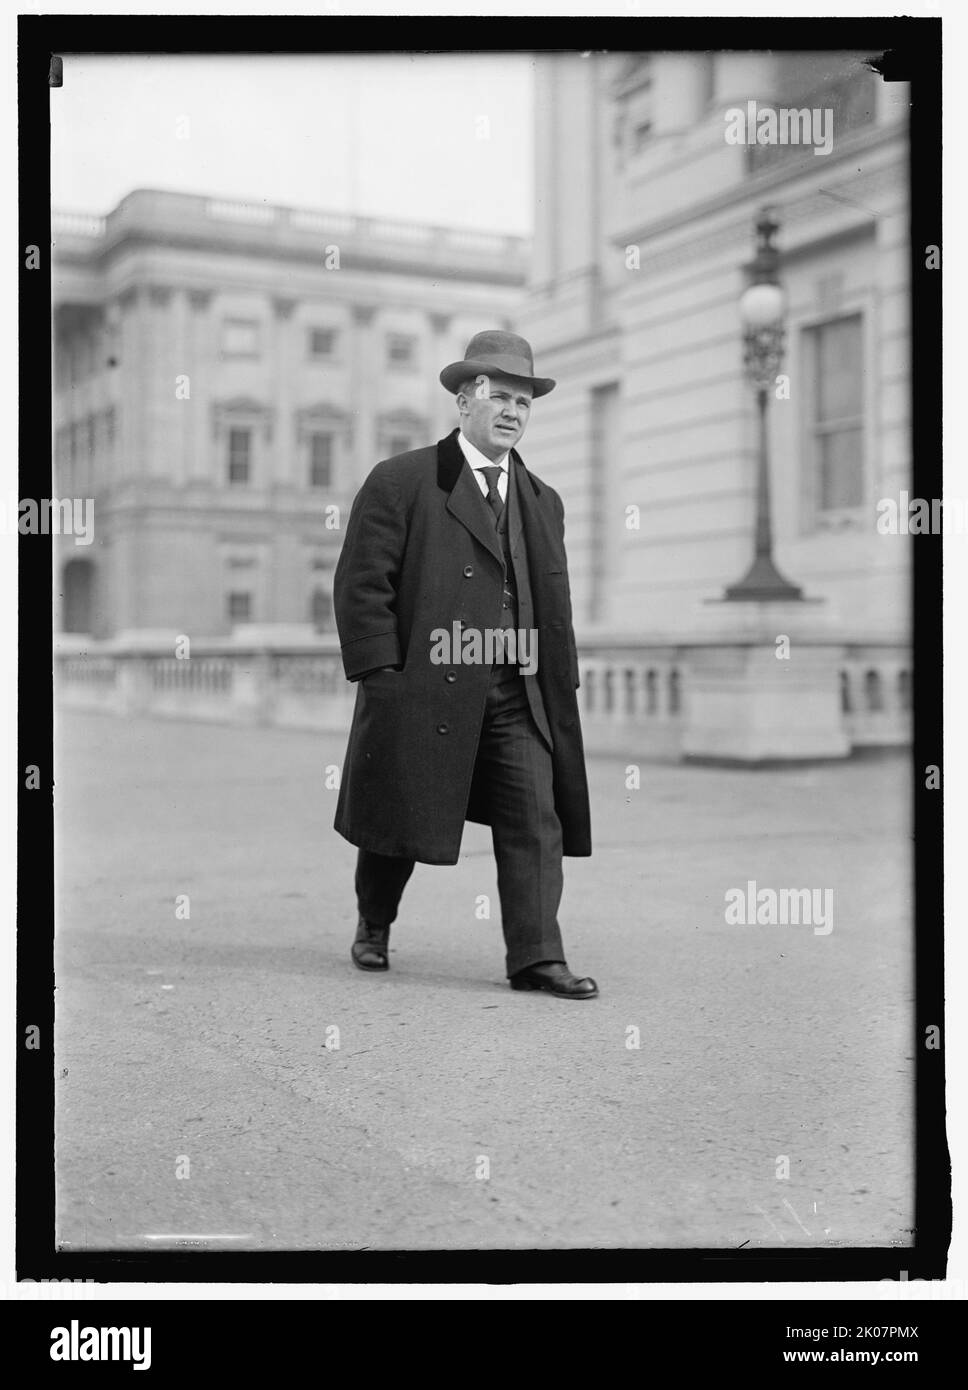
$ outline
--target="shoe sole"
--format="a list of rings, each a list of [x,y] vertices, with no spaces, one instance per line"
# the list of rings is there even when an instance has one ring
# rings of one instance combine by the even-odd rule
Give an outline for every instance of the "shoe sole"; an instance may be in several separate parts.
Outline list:
[[[389,969],[389,964],[374,966],[366,965],[362,964],[351,955],[351,961],[358,969],[367,973],[387,973]]]
[[[599,997],[599,991],[580,993],[557,991],[547,986],[529,981],[515,982],[513,979],[510,983],[512,990],[546,992],[557,998],[580,1000],[586,1000]]]

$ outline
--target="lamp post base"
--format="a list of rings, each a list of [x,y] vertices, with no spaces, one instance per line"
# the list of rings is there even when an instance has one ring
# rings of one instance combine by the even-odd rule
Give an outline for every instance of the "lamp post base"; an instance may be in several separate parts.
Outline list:
[[[724,595],[724,601],[750,601],[759,602],[782,601],[804,601],[803,591],[780,574],[769,555],[758,555],[746,575],[737,583],[726,588]]]
[[[751,766],[846,758],[852,749],[841,701],[841,676],[844,649],[840,626],[825,602],[800,597],[789,602],[731,603],[723,599],[705,605],[687,655],[685,674],[686,712],[680,748],[684,758]]]

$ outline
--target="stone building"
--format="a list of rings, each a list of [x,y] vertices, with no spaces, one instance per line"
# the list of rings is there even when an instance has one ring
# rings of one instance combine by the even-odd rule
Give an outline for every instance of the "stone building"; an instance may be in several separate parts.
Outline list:
[[[859,54],[710,53],[536,54],[534,242],[157,193],[133,193],[104,221],[61,221],[55,263],[58,489],[96,498],[96,544],[83,550],[62,536],[55,547],[66,631],[113,639],[59,643],[59,688],[71,703],[126,712],[345,728],[352,701],[331,630],[330,577],[343,532],[335,526],[374,460],[446,433],[456,417],[436,375],[481,327],[507,325],[532,340],[538,374],[557,377],[559,388],[535,404],[521,454],[564,497],[586,748],[628,757],[711,757],[745,764],[845,756],[860,748],[908,743],[911,725],[910,538],[877,530],[878,501],[902,496],[911,479],[908,88],[881,82]],[[785,306],[784,355],[766,413],[775,563],[811,602],[721,602],[752,562],[758,457],[757,402],[745,373],[740,301],[751,279],[755,223],[765,206],[774,212]],[[186,662],[171,653],[175,633],[207,636]]]
[[[534,413],[526,444],[527,461],[563,492],[572,580],[581,635],[613,632],[672,639],[694,632],[703,604],[742,576],[752,557],[757,422],[753,395],[744,378],[739,301],[746,284],[758,208],[774,207],[786,299],[786,394],[771,402],[770,427],[775,553],[779,569],[825,606],[844,635],[906,640],[909,630],[907,541],[876,532],[876,501],[909,486],[911,466],[907,86],[882,82],[857,54],[726,53],[542,55],[536,59],[536,219],[530,290],[520,329],[533,340],[540,370],[562,384]],[[769,108],[830,112],[831,148],[818,154],[812,144],[730,143],[726,133],[752,101]]]
[[[518,238],[139,189],[103,218],[63,214],[54,217],[55,495],[94,498],[95,541],[82,548],[66,535],[55,540],[60,630],[103,638],[129,633],[210,636],[267,626],[325,630],[332,626],[331,579],[348,507],[361,480],[379,458],[437,439],[454,424],[453,403],[437,382],[439,366],[460,356],[468,338],[484,324],[511,326],[526,276],[526,244]]]

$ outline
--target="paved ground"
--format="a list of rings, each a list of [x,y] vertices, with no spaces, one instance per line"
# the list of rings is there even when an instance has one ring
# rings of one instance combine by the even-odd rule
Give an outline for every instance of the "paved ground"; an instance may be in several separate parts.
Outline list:
[[[906,764],[899,758],[800,771],[762,773],[644,765],[641,791],[627,791],[622,760],[591,763],[596,855],[567,862],[562,924],[571,965],[598,978],[603,997],[581,1004],[508,990],[488,832],[468,826],[458,867],[417,867],[394,935],[389,976],[370,978],[351,967],[353,849],[331,831],[336,793],[323,787],[325,765],[341,761],[341,738],[68,713],[58,727],[58,1237],[67,1248],[171,1246],[150,1236],[203,1236],[217,1248],[712,1246],[907,1244],[913,1223],[910,1010],[913,986]],[[809,926],[727,925],[724,893],[753,879],[760,886],[833,888],[834,930],[819,936]],[[492,895],[493,920],[476,920],[475,898]],[[179,894],[190,895],[190,919],[175,917]]]

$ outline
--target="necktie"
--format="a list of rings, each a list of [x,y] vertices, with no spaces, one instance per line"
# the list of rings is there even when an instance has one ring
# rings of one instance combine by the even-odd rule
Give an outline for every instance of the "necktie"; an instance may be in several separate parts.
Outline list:
[[[499,521],[504,509],[504,503],[501,498],[497,485],[497,480],[503,470],[497,465],[480,467],[479,471],[485,476],[488,486],[487,500],[495,514],[495,525]]]

